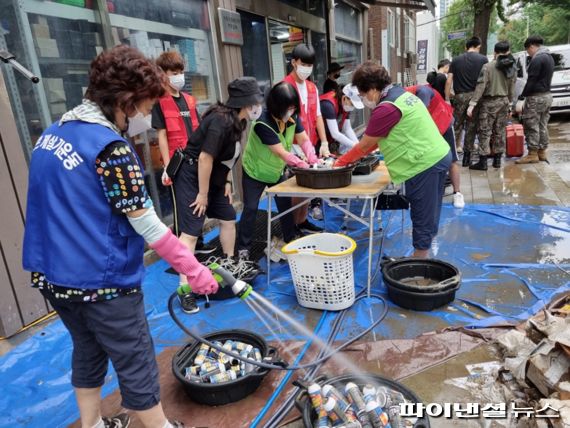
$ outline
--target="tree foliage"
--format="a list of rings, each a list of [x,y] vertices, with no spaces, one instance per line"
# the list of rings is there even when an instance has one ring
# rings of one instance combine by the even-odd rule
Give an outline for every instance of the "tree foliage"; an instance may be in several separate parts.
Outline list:
[[[465,45],[465,39],[447,41],[447,34],[453,32],[463,30],[467,31],[466,37],[468,38],[475,34],[474,29],[476,11],[482,5],[476,2],[483,1],[494,2],[497,0],[455,0],[451,5],[447,12],[447,18],[442,20],[442,45],[454,56],[458,55],[464,51]],[[497,10],[492,6],[489,22],[489,32],[494,32],[498,29],[497,18]],[[478,34],[480,38],[483,35]]]
[[[539,35],[544,38],[546,45],[566,44],[570,42],[570,0],[562,0],[546,2],[539,0],[534,0],[533,2],[527,1],[520,3],[522,7],[518,12],[516,18],[514,15],[507,24],[499,30],[499,38],[510,42],[513,51],[520,51],[524,49],[524,42],[527,36],[535,34]]]

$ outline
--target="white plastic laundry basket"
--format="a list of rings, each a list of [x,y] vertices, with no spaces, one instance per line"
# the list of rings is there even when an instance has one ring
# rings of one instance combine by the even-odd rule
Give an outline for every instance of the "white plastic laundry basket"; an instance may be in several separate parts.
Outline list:
[[[356,248],[356,242],[351,238],[341,234],[321,233],[307,236],[291,242],[282,248],[282,252],[287,256],[299,304],[305,307],[324,310],[341,310],[351,306],[354,302],[355,292],[352,254]]]

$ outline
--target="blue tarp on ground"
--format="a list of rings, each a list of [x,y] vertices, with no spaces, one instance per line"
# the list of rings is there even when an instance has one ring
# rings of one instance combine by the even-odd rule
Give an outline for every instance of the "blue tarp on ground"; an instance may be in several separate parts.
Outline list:
[[[425,332],[451,326],[481,327],[522,321],[550,301],[555,294],[570,289],[570,210],[556,207],[473,205],[460,211],[446,204],[443,208],[439,234],[433,245],[435,257],[448,261],[459,267],[464,277],[454,303],[435,311],[422,313],[403,310],[391,304],[388,317],[367,339],[412,338]],[[64,427],[78,418],[78,412],[70,385],[71,340],[61,322],[57,319],[0,359],[0,379],[3,393],[0,399],[0,427]],[[161,261],[149,267],[143,284],[148,317],[157,353],[169,346],[179,346],[187,340],[171,320],[166,307],[167,299],[178,283],[177,277],[166,272],[167,264]],[[220,329],[242,328],[254,330],[272,340],[302,337],[286,326],[271,333],[238,298],[221,302],[213,301],[211,307],[191,316],[182,316],[189,326],[204,334]],[[297,304],[288,265],[284,263],[273,268],[271,285],[267,287],[265,275],[258,277],[254,285],[257,290],[289,314],[312,328],[320,317],[320,312],[302,308]],[[411,253],[411,229],[407,212],[403,228],[401,212],[384,212],[382,222],[384,231],[383,254],[398,257]],[[367,262],[367,230],[357,222],[350,222],[346,232],[357,240],[358,248],[353,257],[358,291],[366,284]],[[372,300],[362,302],[351,309],[339,338],[348,338],[369,324],[371,317],[378,313],[381,303]],[[327,209],[327,231],[339,231],[343,216],[335,210]],[[117,388],[116,374],[111,369],[102,392],[107,395]],[[373,292],[386,294],[380,275],[376,275],[373,284]],[[375,237],[374,267],[378,264],[381,235],[378,231]],[[324,326],[319,333],[323,337],[328,333],[328,327]],[[360,212],[359,207],[353,207],[353,212]]]

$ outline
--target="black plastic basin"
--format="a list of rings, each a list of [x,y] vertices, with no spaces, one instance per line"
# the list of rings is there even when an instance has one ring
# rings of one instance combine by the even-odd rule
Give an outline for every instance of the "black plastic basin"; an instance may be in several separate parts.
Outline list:
[[[400,383],[382,376],[368,373],[364,378],[351,375],[343,375],[329,379],[323,378],[315,380],[321,385],[330,384],[340,391],[344,391],[346,383],[354,382],[360,389],[367,384],[372,384],[376,386],[382,386],[400,392],[405,398],[409,402],[418,404],[422,402],[418,396],[412,391]],[[318,426],[317,421],[317,415],[313,408],[311,401],[305,391],[298,395],[295,402],[297,409],[302,413],[304,428],[315,428]],[[412,428],[430,428],[430,422],[428,416],[424,416],[416,421]]]
[[[454,266],[441,260],[433,259],[403,258],[389,261],[382,266],[383,277],[388,291],[389,298],[396,304],[404,308],[420,311],[429,311],[447,304],[455,299],[455,292],[459,289],[461,281],[460,271]]]
[[[184,371],[185,367],[191,366],[201,346],[201,342],[196,341],[182,347],[174,356],[172,362],[172,371],[177,380],[183,385],[185,391],[191,400],[201,404],[216,406],[239,401],[254,392],[259,386],[265,376],[269,373],[269,369],[257,368],[254,371],[232,381],[216,384],[193,382],[185,378]],[[271,357],[271,361],[265,361],[270,363],[276,361],[278,357],[278,353],[276,349],[267,345],[264,339],[255,333],[244,330],[223,330],[204,336],[208,341],[221,341],[232,340],[250,344],[259,349],[263,357]]]

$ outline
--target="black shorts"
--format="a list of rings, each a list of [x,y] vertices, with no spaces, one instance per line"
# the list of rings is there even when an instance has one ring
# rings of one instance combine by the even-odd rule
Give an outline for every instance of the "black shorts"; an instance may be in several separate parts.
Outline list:
[[[230,203],[228,198],[224,194],[225,190],[224,187],[210,186],[208,197],[208,204],[206,212],[206,216],[199,217],[193,213],[194,207],[190,208],[190,205],[195,201],[199,191],[198,176],[198,167],[196,163],[191,165],[187,162],[184,162],[175,178],[176,196],[176,208],[179,231],[188,235],[197,237],[201,235],[204,222],[206,217],[217,219],[224,221],[235,221],[236,217],[236,211]]]
[[[67,302],[55,299],[50,292],[42,293],[49,301],[70,333],[73,343],[71,383],[75,388],[97,388],[104,384],[110,358],[117,373],[122,399],[122,406],[128,409],[138,411],[150,409],[160,403],[159,374],[153,344],[146,317],[142,291],[112,299],[93,303],[79,303]]]

